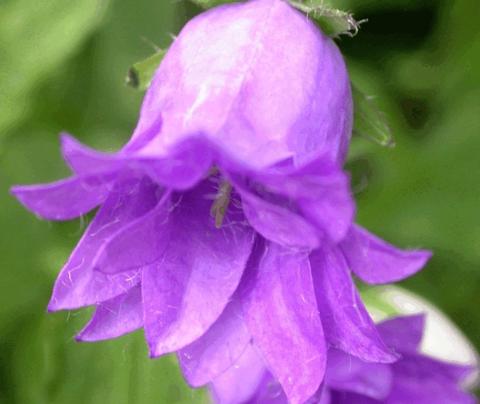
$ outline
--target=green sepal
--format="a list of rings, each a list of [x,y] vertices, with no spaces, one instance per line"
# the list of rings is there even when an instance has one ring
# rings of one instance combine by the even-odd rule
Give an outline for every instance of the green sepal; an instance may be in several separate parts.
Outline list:
[[[354,115],[353,134],[361,136],[370,140],[384,147],[395,147],[395,142],[392,133],[385,116],[375,101],[373,97],[365,94],[352,83],[352,91],[354,106]]]
[[[149,57],[145,59],[134,64],[128,71],[126,79],[126,84],[138,90],[145,91],[149,86],[156,70],[160,64],[164,57],[167,52],[167,49],[161,49]]]
[[[289,0],[289,3],[295,8],[305,13],[319,24],[325,34],[333,37],[337,37],[343,34],[344,35],[352,36],[356,35],[361,24],[367,20],[356,21],[352,14],[346,11],[341,10],[331,6],[327,0]]]
[[[293,7],[305,13],[316,21],[321,27],[326,34],[335,37],[344,34],[354,36],[358,31],[360,25],[364,20],[356,22],[351,13],[337,9],[329,4],[328,0],[287,0]],[[202,8],[207,9],[223,4],[236,2],[238,0],[189,0],[193,3]]]

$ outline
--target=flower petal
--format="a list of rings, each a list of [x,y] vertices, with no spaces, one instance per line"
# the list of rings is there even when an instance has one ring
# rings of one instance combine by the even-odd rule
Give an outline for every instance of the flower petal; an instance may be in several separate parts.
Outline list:
[[[329,160],[320,158],[300,168],[278,169],[265,170],[255,176],[256,180],[265,186],[269,191],[285,196],[296,204],[304,217],[315,224],[335,242],[339,241],[344,238],[353,221],[355,210],[354,202],[351,196],[348,176],[334,163]]]
[[[328,350],[328,358],[326,375],[325,380],[326,385],[332,389],[357,393],[363,395],[379,400],[385,399],[391,390],[393,374],[390,365],[385,364],[364,362],[357,358],[335,349]]]
[[[252,227],[264,237],[268,240],[272,241],[280,245],[306,249],[312,249],[317,247],[320,242],[320,235],[316,228],[295,212],[282,205],[282,203],[276,204],[257,195],[238,177],[233,176],[229,176],[237,192],[241,195],[243,210],[245,215]]]
[[[263,361],[253,346],[249,344],[235,365],[230,368],[214,380],[210,386],[210,390],[214,398],[214,402],[221,404],[235,404],[251,402],[266,403],[266,401],[259,401],[254,398],[261,387],[262,380],[268,376],[268,372]]]
[[[426,379],[431,377],[444,380],[450,384],[459,384],[465,380],[468,376],[476,370],[474,366],[469,365],[465,365],[438,360],[422,354],[407,353],[403,355],[401,363],[394,367],[396,371],[400,371],[405,374],[414,375]]]
[[[474,404],[476,401],[472,396],[462,391],[458,385],[457,372],[460,368],[463,368],[463,379],[472,369],[465,374],[466,367],[452,365],[419,355],[405,354],[399,362],[392,365],[395,373],[393,388],[388,400],[389,404],[397,404],[411,402],[422,404],[437,403]]]
[[[108,301],[99,303],[90,321],[86,326],[76,337],[77,341],[87,342],[91,342],[109,339],[118,337],[136,330],[143,326],[143,319],[141,285],[138,284],[127,292]]]
[[[132,178],[119,183],[105,202],[88,228],[59,275],[56,281],[52,297],[48,307],[50,311],[79,308],[105,301],[124,293],[137,284],[141,278],[138,270],[123,272],[117,275],[109,275],[94,270],[98,251],[125,225],[150,211],[158,201],[160,189],[146,178],[142,180]]]
[[[115,233],[112,233],[109,239],[105,241],[101,248],[96,254],[94,266],[95,270],[108,274],[115,274],[127,271],[137,270],[145,266],[150,265],[155,262],[163,255],[169,239],[168,219],[171,207],[170,200],[170,192],[166,192],[165,194],[153,209],[142,216],[126,224]]]
[[[215,228],[210,212],[211,202],[205,197],[216,190],[212,183],[205,181],[193,190],[182,194],[177,207],[170,212],[168,245],[159,261],[147,267],[143,272],[143,291],[145,332],[152,356],[157,356],[183,348],[203,335],[222,313],[238,285],[250,254],[254,237],[253,231],[244,221],[243,214],[232,206],[225,217],[224,224],[220,229]]]
[[[359,226],[353,225],[348,234],[341,244],[341,248],[345,255],[349,264],[351,270],[363,281],[370,284],[378,284],[394,282],[404,279],[416,273],[424,266],[431,256],[431,252],[423,250],[400,250],[380,239]]]
[[[420,345],[422,339],[425,323],[425,316],[421,314],[420,315],[402,316],[387,320],[377,324],[377,328],[384,342],[389,346],[400,352],[416,352]]]
[[[373,321],[366,310],[355,287],[343,256],[337,247],[326,246],[311,253],[310,258],[315,285],[317,300],[327,341],[331,346],[342,350],[365,361],[387,363],[394,362],[397,358],[385,345],[380,337]]]
[[[50,220],[69,220],[85,214],[103,202],[107,196],[111,188],[111,183],[114,178],[110,175],[96,176],[76,176],[48,184],[21,186],[15,186],[11,188],[11,192],[26,208],[45,219]]]
[[[122,168],[123,162],[119,159],[115,153],[108,153],[100,152],[82,144],[70,134],[62,133],[60,137],[62,155],[65,161],[72,171],[78,175],[89,175],[107,172],[113,172]]]
[[[62,139],[62,150],[65,159],[73,170],[84,175],[89,175],[110,172],[115,172],[125,167],[143,172],[161,185],[178,189],[188,189],[197,183],[205,174],[212,164],[214,150],[208,143],[202,140],[197,136],[193,136],[178,144],[166,154],[159,156],[141,155],[132,152],[122,151],[115,153],[109,153],[99,152],[81,144],[70,136],[63,134]]]
[[[251,337],[245,324],[238,301],[234,300],[228,304],[220,317],[210,328],[204,335],[191,344],[180,350],[177,355],[184,375],[188,382],[193,387],[199,387],[208,383],[234,365],[244,352],[251,341]]]
[[[321,322],[318,313],[308,259],[306,255],[293,252],[272,243],[269,243],[258,269],[258,275],[250,291],[244,298],[244,306],[245,318],[255,344],[259,349],[273,375],[281,384],[291,403],[302,403],[309,398],[317,391],[324,376],[326,357],[326,350]]]

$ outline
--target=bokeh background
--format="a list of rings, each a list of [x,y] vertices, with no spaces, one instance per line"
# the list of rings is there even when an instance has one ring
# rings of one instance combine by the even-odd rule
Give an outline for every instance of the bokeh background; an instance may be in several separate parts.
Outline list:
[[[74,0],[1,0],[0,7],[0,403],[113,403],[182,403],[206,401],[203,393],[186,389],[173,359],[148,360],[141,332],[114,341],[95,344],[78,344],[72,339],[89,314],[85,312],[46,314],[46,307],[55,276],[84,229],[89,217],[67,223],[43,222],[26,211],[7,193],[11,184],[45,182],[60,178],[68,173],[59,156],[58,133],[66,130],[91,146],[113,151],[128,139],[135,124],[142,94],[125,85],[125,74],[131,64],[153,53],[155,46],[166,46],[185,21],[200,10],[182,0]],[[402,247],[429,247],[435,254],[425,271],[402,284],[441,307],[480,349],[480,30],[478,26],[480,2],[476,0],[341,0],[333,3],[354,11],[357,17],[370,19],[355,38],[344,37],[338,42],[347,58],[352,77],[369,95],[375,95],[390,124],[396,141],[396,148],[384,148],[362,138],[355,139],[350,161],[358,203],[358,221],[373,231]]]

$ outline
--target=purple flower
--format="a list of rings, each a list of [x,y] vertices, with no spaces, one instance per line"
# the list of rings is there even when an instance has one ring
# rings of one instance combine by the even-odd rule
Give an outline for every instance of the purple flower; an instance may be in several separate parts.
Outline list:
[[[152,358],[176,351],[187,379],[192,386],[202,386],[233,365],[253,340],[293,403],[303,401],[318,390],[325,371],[327,347],[333,346],[367,361],[389,363],[397,357],[383,342],[358,295],[350,271],[368,283],[382,283],[401,279],[418,271],[431,255],[424,251],[400,251],[353,224],[354,204],[350,195],[348,178],[341,169],[348,147],[352,122],[352,103],[348,75],[342,58],[334,43],[315,28],[308,19],[281,0],[259,0],[216,8],[197,17],[185,26],[161,64],[146,95],[137,127],[129,143],[115,155],[96,152],[63,135],[62,153],[74,176],[52,184],[14,187],[13,192],[26,207],[45,219],[69,220],[101,206],[58,278],[49,306],[51,311],[97,306],[91,321],[77,338],[84,342],[118,337],[139,328],[144,329]]]
[[[477,401],[460,387],[467,377],[474,371],[473,367],[444,362],[418,353],[424,327],[424,316],[418,315],[391,319],[379,324],[378,329],[385,343],[401,355],[401,359],[392,364],[368,363],[334,348],[328,350],[328,359],[324,383],[315,395],[309,399],[307,403],[328,404],[376,404],[380,403],[393,404],[417,403],[422,404],[469,404]],[[250,345],[234,365],[211,383],[210,389],[215,402],[222,404],[248,403],[277,404],[288,403],[287,398],[281,386],[272,376],[255,347]]]

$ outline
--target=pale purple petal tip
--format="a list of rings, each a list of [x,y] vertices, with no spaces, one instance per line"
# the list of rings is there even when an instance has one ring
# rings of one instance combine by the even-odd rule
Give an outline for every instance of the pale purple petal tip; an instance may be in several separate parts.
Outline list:
[[[251,341],[251,337],[244,322],[242,313],[238,301],[233,300],[225,309],[220,317],[204,335],[191,344],[180,350],[177,354],[184,376],[188,382],[193,387],[199,387],[208,383],[213,380],[232,366],[237,366],[237,361],[242,355]]]
[[[424,267],[427,262],[432,256],[431,252],[423,250],[401,250],[375,236],[359,226],[353,225],[345,239],[341,242],[341,247],[346,257],[351,270],[362,280],[370,284],[378,284],[394,282],[404,279],[414,274]]]
[[[98,304],[98,305],[90,321],[86,326],[76,337],[76,341],[87,342],[92,342],[114,338],[118,337],[136,330],[143,326],[143,317],[141,293],[141,286],[137,285],[126,293],[108,301]]]
[[[29,210],[43,218],[49,220],[70,220],[87,213],[102,203],[107,196],[111,188],[112,177],[106,176],[93,176],[91,177],[73,177],[48,184],[21,186],[15,186],[11,188],[11,193]]]
[[[253,345],[248,345],[235,365],[230,368],[214,380],[210,385],[210,390],[216,404],[234,404],[260,402],[254,399],[261,387],[262,379],[268,376],[268,372],[263,361]]]
[[[60,139],[62,154],[65,161],[72,171],[78,175],[89,175],[110,172],[114,172],[122,168],[122,161],[118,158],[116,153],[106,153],[95,150],[81,143],[71,135],[66,133],[61,133]]]

